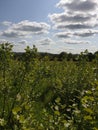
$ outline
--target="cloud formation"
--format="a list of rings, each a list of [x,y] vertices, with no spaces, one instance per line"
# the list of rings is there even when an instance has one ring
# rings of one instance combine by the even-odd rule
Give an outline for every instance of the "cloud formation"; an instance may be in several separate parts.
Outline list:
[[[58,32],[60,33],[56,33],[55,36],[59,38],[68,38],[72,37],[73,33],[69,32]]]
[[[96,16],[97,15],[89,14],[70,14],[70,15],[65,12],[63,13],[58,14],[60,13],[55,14],[57,13],[50,15],[49,13],[49,17],[50,19],[53,23],[57,22],[58,23],[63,22],[61,23],[65,22],[67,23],[70,22],[76,23],[77,22],[85,22],[95,18]]]
[[[49,28],[50,30],[50,25],[46,24],[48,23],[40,22],[41,23],[35,22],[31,22],[27,20],[23,21],[22,21],[18,23],[14,24],[11,25],[13,26],[11,26],[7,29],[1,32],[0,35],[8,38],[15,38],[24,37],[32,35],[38,35],[46,33],[48,33]]]
[[[73,35],[81,37],[86,37],[95,36],[93,35],[98,34],[98,30],[84,30],[86,31],[82,31],[74,32]]]
[[[88,37],[93,36],[97,34],[98,34],[98,30],[87,30],[89,29],[85,30],[87,29],[80,31],[75,31],[71,32],[73,31],[65,32],[67,31],[63,32],[60,32],[55,34],[56,37],[61,38],[70,38],[74,36],[79,37],[83,37],[81,38],[86,37]]]
[[[45,38],[35,41],[37,43],[41,45],[46,45],[44,46],[48,45],[52,45],[56,43],[50,38],[48,37],[46,38]]]
[[[21,32],[11,29],[9,29],[1,32],[1,36],[3,36],[9,38],[17,38],[26,36],[26,33],[25,32]]]
[[[0,22],[0,25],[3,26],[9,26],[13,23],[8,21],[2,21],[4,22]]]
[[[66,10],[71,11],[79,12],[79,11],[84,13],[85,11],[88,12],[96,10],[98,7],[97,8],[98,2],[97,0],[77,0],[79,1],[73,0],[69,0],[71,1],[65,0],[60,0],[60,1],[56,6],[60,8],[63,8],[64,10],[68,9]]]
[[[78,29],[76,30],[83,29],[91,29],[95,27],[97,25],[91,25],[87,24],[83,23],[85,24],[81,23],[72,23],[68,24],[70,23],[64,24],[66,23],[61,23],[54,26],[55,29],[66,30],[64,29],[68,30],[66,29],[70,30],[74,30]]]
[[[47,24],[43,22],[38,23],[36,22],[31,22],[27,20],[23,21],[21,21],[21,22],[17,24],[13,24],[13,25],[12,29],[15,30],[27,32],[30,32],[34,34],[38,34],[47,33],[47,29],[48,31],[50,29],[50,25]]]
[[[20,45],[26,45],[28,42],[26,40],[22,40],[18,42]]]
[[[97,27],[98,27],[98,12],[97,14],[98,8],[98,0],[77,0],[79,1],[73,0],[60,0],[59,4],[58,2],[56,6],[58,8],[62,8],[64,11],[62,13],[58,13],[50,14],[48,16],[53,24],[53,29],[60,30],[58,31],[62,31],[64,32],[60,32],[55,35],[59,38],[69,38],[73,36],[71,35],[76,36],[83,37],[87,37],[97,34],[98,31],[94,29]],[[68,33],[68,31],[72,31],[72,33]]]
[[[65,40],[63,41],[67,44],[89,44],[89,41],[83,41],[71,40]]]

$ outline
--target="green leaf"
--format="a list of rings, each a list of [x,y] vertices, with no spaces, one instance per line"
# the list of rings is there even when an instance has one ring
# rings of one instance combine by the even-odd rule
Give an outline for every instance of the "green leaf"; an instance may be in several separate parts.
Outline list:
[[[20,123],[25,123],[25,119],[23,115],[20,115],[19,120]]]
[[[61,98],[59,97],[55,99],[55,102],[58,103],[61,101]]]
[[[0,118],[0,126],[5,126],[6,125],[6,121],[2,118]]]
[[[84,116],[84,120],[92,120],[92,116],[88,115],[86,116]]]
[[[84,111],[88,112],[89,114],[93,114],[93,110],[89,108],[85,108]]]
[[[56,108],[54,109],[58,111],[59,109],[59,107],[57,105],[53,108]]]
[[[21,108],[19,107],[14,107],[16,108],[13,108],[12,112],[15,116],[20,110],[21,112]]]
[[[58,111],[54,111],[55,115],[59,115],[58,116],[60,115],[60,112]]]
[[[70,123],[64,123],[64,125],[67,129],[70,125]]]

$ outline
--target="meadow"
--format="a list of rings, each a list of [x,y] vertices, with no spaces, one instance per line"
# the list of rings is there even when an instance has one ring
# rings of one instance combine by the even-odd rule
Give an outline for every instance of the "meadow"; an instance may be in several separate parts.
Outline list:
[[[26,47],[24,55],[22,58],[15,57],[12,51],[12,45],[7,43],[0,45],[0,130],[98,130],[98,54],[95,55],[95,58],[90,61],[88,61],[86,57],[85,59],[84,52],[77,56],[79,60],[75,61],[64,58],[60,61],[56,59],[50,60],[48,56],[40,57],[35,46],[32,48]]]

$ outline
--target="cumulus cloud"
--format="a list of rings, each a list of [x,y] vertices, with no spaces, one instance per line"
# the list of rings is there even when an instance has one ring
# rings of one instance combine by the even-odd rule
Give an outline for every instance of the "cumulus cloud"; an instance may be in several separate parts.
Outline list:
[[[58,32],[60,33],[56,33],[55,36],[59,38],[68,38],[72,37],[73,33],[72,35],[72,32]]]
[[[36,41],[36,43],[39,43],[41,45],[51,45],[56,43],[50,38],[48,37],[46,38],[44,38]]]
[[[27,40],[22,40],[18,42],[18,43],[22,45],[26,45],[28,43]]]
[[[49,16],[48,16],[53,23],[57,22],[56,23],[64,22],[68,23],[69,22],[75,22],[73,23],[78,22],[85,22],[95,18],[96,16],[97,15],[89,14],[70,14],[70,15],[65,12],[61,13],[59,13],[55,14],[57,13],[53,14],[49,14]]]
[[[72,31],[68,32],[60,32],[55,34],[56,37],[61,38],[70,38],[74,36],[79,37],[86,37],[95,36],[93,35],[98,34],[98,30],[84,30],[82,31],[76,31],[70,32]]]
[[[15,30],[9,29],[8,30],[4,30],[6,31],[1,32],[1,36],[3,36],[9,38],[16,38],[23,37],[27,34],[24,32],[19,32]]]
[[[11,26],[7,29],[3,31],[2,31],[0,35],[6,37],[11,38],[15,38],[24,37],[32,35],[37,35],[41,34],[48,33],[49,28],[50,30],[50,25],[46,24],[48,23],[40,22],[41,23],[35,22],[31,22],[27,20],[23,21],[22,21],[18,23],[14,24],[11,25],[13,26]]]
[[[83,41],[71,40],[64,40],[64,43],[69,44],[89,44],[91,42],[87,41]]]
[[[92,36],[96,34],[98,34],[98,30],[84,30],[86,31],[82,31],[74,32],[73,35],[81,37],[88,37]]]
[[[83,12],[84,12],[87,11],[85,12],[93,11],[98,8],[97,5],[98,5],[98,1],[96,0],[77,0],[79,1],[73,0],[69,0],[71,1],[65,0],[60,0],[60,1],[56,6],[61,8],[66,9],[69,11],[73,11],[80,12],[78,11]]]
[[[86,29],[90,29],[96,26],[97,25],[92,25],[79,23],[72,23],[68,24],[67,22],[67,24],[63,23],[59,23],[61,24],[57,24],[53,27],[56,29],[60,29],[63,30],[68,29],[69,30],[73,30]]]
[[[95,28],[98,27],[98,12],[97,14],[98,8],[98,0],[77,0],[79,1],[73,0],[60,0],[59,4],[58,2],[56,6],[58,8],[62,8],[64,11],[62,13],[58,13],[50,14],[48,16],[53,24],[53,29],[60,30],[58,31],[63,31],[65,32],[60,32],[55,35],[59,38],[68,38],[72,37],[73,34],[73,36],[86,37],[91,36],[97,34],[98,34],[96,30],[95,32]],[[68,33],[68,31],[72,31],[72,33]],[[84,31],[79,31],[82,30]]]
[[[34,33],[35,34],[39,34],[46,33],[48,29],[49,30],[50,29],[50,25],[47,24],[43,22],[38,23],[36,22],[31,22],[27,20],[23,21],[21,21],[21,22],[17,24],[13,24],[13,25],[12,29],[15,30],[21,31]]]
[[[4,22],[0,22],[0,25],[3,26],[9,26],[13,23],[8,21],[2,21]]]

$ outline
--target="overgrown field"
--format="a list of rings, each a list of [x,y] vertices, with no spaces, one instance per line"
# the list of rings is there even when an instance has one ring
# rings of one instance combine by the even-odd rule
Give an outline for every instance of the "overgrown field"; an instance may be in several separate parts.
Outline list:
[[[98,130],[98,54],[92,62],[88,62],[84,57],[83,59],[81,54],[80,57],[81,60],[75,62],[73,61],[69,61],[65,60],[59,61],[56,60],[50,61],[48,57],[38,58],[38,56],[36,48],[27,48],[23,59],[14,58],[14,55],[11,50],[12,46],[8,44],[2,44],[0,47],[0,130]]]

